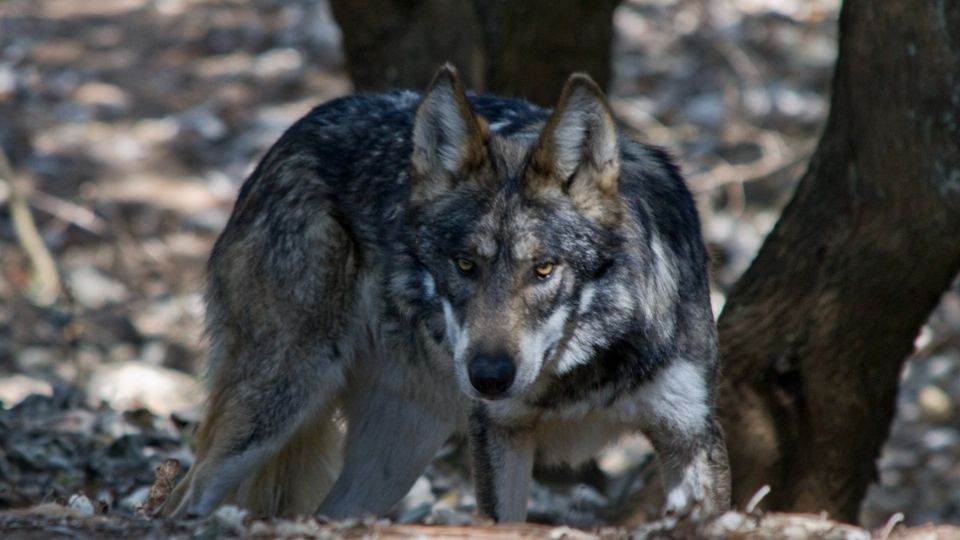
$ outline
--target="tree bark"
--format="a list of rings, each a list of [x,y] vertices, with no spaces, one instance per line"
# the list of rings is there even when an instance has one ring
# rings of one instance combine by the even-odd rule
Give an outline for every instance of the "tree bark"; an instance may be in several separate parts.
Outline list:
[[[876,477],[875,463],[894,412],[899,374],[920,327],[960,267],[960,3],[943,0],[846,0],[840,16],[840,44],[829,120],[815,155],[794,196],[745,275],[732,290],[718,325],[725,371],[718,404],[729,446],[735,500],[741,505],[765,483],[773,488],[764,502],[769,509],[828,513],[841,520],[854,521],[867,487]]]
[[[525,98],[541,105],[553,105],[568,75],[577,71],[587,72],[603,86],[610,79],[610,56],[613,33],[612,16],[617,0],[475,0],[468,2],[441,0],[331,0],[332,10],[342,30],[348,72],[358,90],[375,90],[394,87],[419,89],[425,87],[439,66],[448,60],[458,68],[468,87],[478,91]]]

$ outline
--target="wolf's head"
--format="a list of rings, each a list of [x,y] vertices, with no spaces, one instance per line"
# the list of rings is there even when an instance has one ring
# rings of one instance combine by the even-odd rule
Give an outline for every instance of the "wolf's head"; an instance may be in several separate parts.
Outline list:
[[[598,343],[591,343],[589,336],[603,334],[595,328],[584,332],[585,314],[595,307],[596,285],[615,263],[619,246],[630,229],[623,224],[625,209],[619,193],[620,156],[615,124],[600,88],[586,75],[571,76],[550,118],[502,135],[474,111],[454,71],[449,65],[439,71],[418,108],[414,125],[410,199],[407,214],[413,225],[414,254],[424,268],[422,290],[442,306],[446,339],[452,349],[456,373],[463,390],[476,398],[495,399],[521,396],[545,373],[562,373],[587,360]]]

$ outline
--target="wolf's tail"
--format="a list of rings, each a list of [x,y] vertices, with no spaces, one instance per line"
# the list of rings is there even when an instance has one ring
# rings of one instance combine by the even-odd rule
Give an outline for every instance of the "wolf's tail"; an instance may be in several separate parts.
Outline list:
[[[315,512],[331,488],[339,472],[342,462],[342,445],[343,433],[336,419],[336,408],[332,405],[304,422],[283,447],[269,457],[256,469],[255,473],[242,482],[235,492],[225,502],[249,510],[253,516],[308,516]]]

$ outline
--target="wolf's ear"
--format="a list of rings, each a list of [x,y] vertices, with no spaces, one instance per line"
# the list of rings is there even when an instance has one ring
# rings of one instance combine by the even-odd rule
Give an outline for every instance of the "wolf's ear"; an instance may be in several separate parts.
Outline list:
[[[438,71],[430,85],[417,111],[414,123],[412,164],[416,175],[420,177],[416,181],[446,181],[456,173],[481,163],[486,157],[485,139],[488,135],[488,129],[485,122],[474,114],[455,69],[448,63]]]
[[[615,197],[618,191],[617,182],[619,174],[619,154],[616,126],[603,92],[590,77],[584,74],[574,74],[566,82],[557,106],[544,128],[531,162],[535,175],[535,189],[545,183],[560,183],[565,191],[598,189],[606,196]]]

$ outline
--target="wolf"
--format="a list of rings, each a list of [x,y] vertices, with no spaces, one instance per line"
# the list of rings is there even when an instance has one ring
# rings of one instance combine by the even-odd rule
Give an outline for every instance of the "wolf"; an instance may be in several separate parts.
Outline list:
[[[443,443],[456,433],[468,434],[479,511],[500,522],[524,521],[533,463],[580,463],[625,433],[645,433],[657,451],[666,495],[666,514],[717,513],[729,508],[729,473],[724,439],[713,410],[718,367],[716,331],[709,298],[706,254],[694,201],[667,153],[620,135],[604,94],[586,74],[571,75],[553,111],[519,100],[466,94],[453,66],[443,66],[423,95],[410,91],[343,97],[318,107],[293,125],[268,152],[242,187],[231,216],[209,257],[206,327],[210,342],[208,407],[197,431],[197,460],[163,508],[166,515],[206,515],[226,501],[265,516],[319,514],[332,518],[384,514],[407,492]]]

